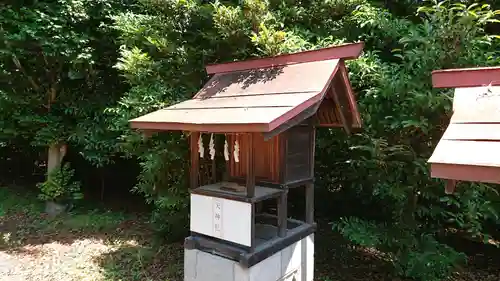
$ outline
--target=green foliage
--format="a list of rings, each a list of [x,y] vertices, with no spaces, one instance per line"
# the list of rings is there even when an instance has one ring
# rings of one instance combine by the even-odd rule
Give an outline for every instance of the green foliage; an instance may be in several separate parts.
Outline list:
[[[13,187],[5,187],[1,186],[0,189],[0,218],[8,214],[15,213],[20,213],[22,212],[30,214],[37,214],[44,209],[40,201],[32,194],[22,189],[17,190]]]
[[[83,195],[80,190],[81,188],[81,183],[73,180],[74,174],[74,170],[71,168],[69,163],[66,163],[60,167],[57,167],[48,173],[46,181],[42,182],[37,185],[41,192],[39,196],[40,199],[46,201],[52,201],[57,202],[71,200],[79,200],[83,199]]]
[[[430,179],[426,162],[444,129],[450,110],[450,97],[432,89],[430,75],[432,70],[453,67],[498,64],[498,41],[485,32],[485,26],[496,21],[497,12],[487,5],[430,2],[417,10],[413,4],[409,9],[416,13],[405,18],[369,1],[274,1],[250,0],[239,3],[229,1],[206,4],[194,1],[165,0],[161,1],[142,1],[142,13],[124,13],[114,17],[116,30],[121,31],[122,55],[116,67],[133,87],[122,98],[119,105],[108,109],[123,126],[115,129],[123,131],[128,119],[188,98],[206,81],[203,71],[203,64],[266,55],[273,55],[328,46],[348,41],[364,40],[367,48],[362,58],[348,63],[353,84],[357,91],[365,125],[364,132],[349,139],[334,132],[321,132],[318,144],[324,153],[318,156],[318,179],[324,187],[345,194],[347,200],[378,207],[378,217],[349,217],[337,225],[337,229],[352,241],[365,246],[375,247],[390,255],[398,274],[421,280],[438,280],[450,274],[459,263],[464,261],[463,255],[435,240],[445,227],[459,228],[472,236],[485,238],[484,222],[498,219],[492,203],[496,194],[485,188],[463,187],[457,196],[445,196],[439,182]],[[168,217],[186,219],[186,173],[187,139],[175,133],[161,133],[147,140],[131,132],[122,136],[128,152],[133,147],[143,169],[136,191],[141,192],[158,208],[154,218]],[[160,227],[170,232],[175,228],[164,220]]]
[[[16,137],[28,140],[31,145],[42,147],[56,143],[68,143],[82,148],[81,153],[87,159],[97,165],[103,165],[110,162],[110,158],[116,149],[115,135],[106,130],[107,120],[102,113],[105,106],[115,101],[121,90],[126,89],[112,66],[118,55],[117,47],[114,41],[114,31],[108,27],[112,13],[125,7],[126,1],[59,0],[57,1],[32,1],[0,5],[0,13],[2,20],[0,27],[0,63],[2,71],[0,73],[0,123],[3,129],[0,135],[0,139],[11,140]]]
[[[128,217],[121,213],[102,210],[98,209],[90,210],[85,209],[82,213],[82,210],[73,212],[65,216],[60,216],[52,219],[40,224],[39,228],[42,228],[46,231],[66,230],[67,231],[86,231],[90,232],[107,231],[115,231]]]
[[[420,280],[442,280],[464,261],[464,256],[441,242],[441,235],[451,228],[472,239],[487,241],[490,237],[487,223],[498,223],[499,196],[490,185],[460,184],[457,194],[445,196],[441,182],[430,178],[426,162],[445,128],[451,113],[450,90],[431,89],[431,71],[442,68],[500,65],[500,44],[494,32],[498,29],[498,4],[493,1],[491,5],[461,1],[450,1],[286,0],[205,1],[189,0],[145,0],[131,1],[60,0],[56,1],[32,1],[25,5],[12,1],[0,5],[0,37],[0,146],[7,147],[15,143],[17,151],[25,143],[41,147],[57,143],[67,143],[93,165],[102,167],[121,157],[137,159],[141,170],[134,190],[156,207],[152,219],[159,232],[169,237],[182,236],[188,215],[187,205],[188,137],[177,132],[156,133],[148,138],[129,128],[129,120],[191,97],[207,79],[204,69],[206,64],[320,48],[346,42],[365,41],[365,51],[361,58],[347,62],[352,84],[355,89],[364,124],[362,132],[348,138],[335,130],[318,130],[317,178],[319,187],[330,192],[331,198],[321,198],[326,202],[338,198],[348,206],[335,229],[357,244],[378,249],[388,255],[397,274]],[[45,199],[68,195],[68,177],[63,177],[55,184],[49,181],[42,183]]]
[[[446,126],[451,104],[448,95],[439,94],[432,89],[430,75],[432,70],[457,67],[498,64],[498,40],[484,32],[485,24],[496,21],[494,17],[498,14],[487,5],[466,5],[434,2],[417,10],[424,14],[419,22],[392,18],[387,12],[372,6],[359,7],[353,14],[353,20],[365,30],[366,41],[374,43],[376,53],[369,53],[363,59],[349,63],[354,83],[364,90],[360,102],[363,110],[366,129],[365,133],[351,140],[351,160],[342,168],[343,178],[350,182],[367,201],[379,200],[385,223],[355,218],[343,219],[338,227],[345,236],[358,244],[379,249],[391,254],[397,273],[420,280],[441,280],[450,274],[459,263],[464,261],[464,257],[447,246],[436,241],[435,235],[441,234],[445,227],[461,229],[472,238],[488,239],[483,226],[486,221],[498,221],[497,211],[493,207],[492,203],[498,195],[485,185],[462,184],[457,195],[444,195],[441,184],[430,179],[428,168],[425,164]],[[391,40],[380,40],[388,35]],[[384,12],[389,17],[379,17]],[[359,174],[367,175],[360,180]],[[391,49],[391,53],[386,52],[387,47]]]
[[[433,236],[408,227],[403,225],[389,225],[386,223],[379,224],[354,217],[344,218],[335,227],[347,238],[357,244],[378,249],[389,255],[389,259],[393,262],[397,274],[412,278],[418,280],[441,280],[449,276],[457,269],[459,265],[466,262],[466,258],[465,254],[459,253],[450,247],[435,240]]]

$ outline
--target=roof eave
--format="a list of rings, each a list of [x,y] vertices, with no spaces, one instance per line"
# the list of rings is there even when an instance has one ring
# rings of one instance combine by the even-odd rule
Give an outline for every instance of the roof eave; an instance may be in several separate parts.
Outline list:
[[[432,72],[432,79],[433,87],[438,88],[448,88],[471,87],[475,87],[493,85],[500,85],[500,67],[480,67],[476,68],[449,69],[443,70],[436,70]]]
[[[431,177],[434,178],[463,181],[474,182],[493,183],[500,184],[500,167],[471,165],[459,164],[441,163],[433,162],[435,163],[430,163]]]
[[[349,103],[349,105],[352,115],[352,121],[353,121],[351,125],[352,128],[361,128],[362,126],[362,122],[361,115],[359,111],[356,98],[349,77],[347,68],[344,63],[345,62],[341,62],[340,69],[344,82],[346,86]]]
[[[327,91],[330,87],[333,79],[338,72],[340,68],[340,61],[335,67],[323,89],[316,95],[305,101],[301,104],[293,108],[289,111],[283,115],[270,122],[269,126],[270,132],[293,118],[308,108],[319,102],[323,100]]]
[[[236,133],[259,132],[266,132],[270,131],[270,126],[266,123],[259,123],[237,124],[205,124],[183,123],[159,122],[136,121],[132,120],[130,124],[133,129],[137,129],[142,131],[146,130],[151,131],[196,131],[200,132],[221,133]]]

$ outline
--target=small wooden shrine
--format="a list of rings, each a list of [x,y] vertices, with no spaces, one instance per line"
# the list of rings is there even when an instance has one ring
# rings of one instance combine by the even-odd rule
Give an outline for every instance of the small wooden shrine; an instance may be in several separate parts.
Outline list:
[[[440,70],[432,72],[433,86],[437,88],[455,88],[453,102],[453,114],[446,130],[429,160],[432,177],[447,179],[446,192],[453,193],[457,181],[468,181],[490,183],[500,183],[500,67],[488,67],[486,68],[475,68]]]
[[[211,65],[206,67],[207,73],[213,76],[192,99],[145,115],[130,121],[133,128],[149,131],[177,130],[190,133],[191,167],[190,177],[191,197],[190,224],[191,236],[185,240],[185,281],[222,281],[226,280],[271,281],[283,280],[312,281],[314,257],[314,177],[315,127],[342,128],[348,132],[361,127],[360,117],[344,60],[357,58],[363,50],[362,42],[315,50],[267,58]],[[290,218],[288,214],[288,189],[304,187],[305,207],[304,220]],[[208,183],[200,184],[200,164],[207,161],[211,164],[212,177]],[[264,200],[275,205],[275,213],[262,211],[261,204]],[[224,166],[224,173],[218,173],[217,163]]]

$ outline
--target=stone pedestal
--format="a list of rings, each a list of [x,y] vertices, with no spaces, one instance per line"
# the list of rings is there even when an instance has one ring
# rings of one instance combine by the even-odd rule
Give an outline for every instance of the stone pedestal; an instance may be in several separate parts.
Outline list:
[[[196,249],[185,249],[184,268],[184,281],[313,281],[314,271],[314,233],[308,236],[250,267],[246,268],[236,261]]]

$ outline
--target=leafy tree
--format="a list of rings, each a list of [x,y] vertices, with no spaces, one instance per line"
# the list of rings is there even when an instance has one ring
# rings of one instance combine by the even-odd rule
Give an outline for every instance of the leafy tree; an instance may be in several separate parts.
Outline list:
[[[345,169],[351,169],[350,181],[371,200],[379,200],[384,205],[383,210],[392,219],[381,222],[363,220],[353,217],[342,219],[337,227],[345,236],[362,245],[375,247],[391,254],[398,273],[421,280],[441,280],[451,273],[457,263],[464,258],[449,247],[438,242],[435,235],[440,233],[448,226],[468,232],[469,236],[489,240],[482,226],[486,220],[498,221],[498,214],[491,201],[498,195],[489,185],[463,184],[458,195],[444,196],[442,185],[437,181],[431,180],[425,163],[444,130],[449,117],[450,103],[449,96],[432,89],[430,76],[431,70],[456,67],[497,65],[499,45],[494,36],[487,35],[484,31],[485,24],[497,22],[495,16],[499,14],[486,5],[435,2],[418,9],[422,20],[416,23],[406,20],[379,17],[383,11],[376,7],[362,6],[353,15],[353,20],[362,26],[368,39],[382,48],[391,48],[394,57],[390,62],[378,64],[375,69],[362,60],[351,63],[353,73],[359,70],[366,83],[367,78],[375,83],[365,88],[361,103],[367,117],[367,131],[352,143],[353,158],[342,172],[346,178]],[[361,180],[358,176],[360,172],[369,175]],[[384,35],[392,37],[391,41],[384,41]]]
[[[116,101],[118,95],[125,90],[116,70],[112,68],[118,54],[114,39],[113,30],[106,27],[111,21],[110,16],[118,9],[124,9],[125,2],[97,0],[59,0],[57,1],[13,1],[0,5],[0,65],[1,69],[0,76],[0,140],[9,143],[21,143],[21,140],[28,141],[32,147],[47,149],[47,166],[49,173],[55,167],[59,167],[69,144],[81,147],[80,153],[89,160],[101,166],[109,161],[109,156],[115,149],[117,141],[111,141],[117,137],[106,130],[106,117],[102,112],[106,106]]]
[[[349,63],[352,80],[357,91],[365,125],[364,132],[349,139],[333,131],[320,132],[319,146],[324,153],[318,156],[318,179],[321,187],[337,191],[334,196],[343,195],[342,199],[378,207],[378,217],[370,217],[366,212],[359,217],[347,217],[340,220],[336,228],[355,243],[378,248],[391,256],[398,274],[422,280],[442,280],[464,256],[436,240],[437,235],[446,227],[455,227],[477,237],[485,237],[483,226],[486,220],[497,220],[496,210],[490,203],[496,195],[486,184],[462,189],[457,196],[444,195],[440,182],[430,179],[425,164],[444,129],[449,115],[449,95],[432,89],[430,75],[432,70],[451,67],[498,64],[499,41],[485,33],[486,25],[494,23],[497,13],[488,5],[439,2],[429,2],[417,10],[422,3],[413,2],[406,6],[391,1],[385,10],[379,3],[364,0],[332,1],[299,0],[275,1],[256,0],[203,2],[191,0],[142,0],[140,12],[121,14],[115,17],[115,28],[121,32],[122,55],[117,66],[131,86],[118,105],[107,110],[115,116],[116,131],[126,132],[122,138],[129,151],[140,158],[143,170],[136,189],[157,205],[159,213],[178,214],[186,205],[186,167],[187,140],[180,134],[160,133],[147,140],[126,128],[129,119],[190,97],[207,80],[203,70],[204,64],[258,56],[265,56],[323,47],[347,41],[363,40],[367,43],[364,57]]]

